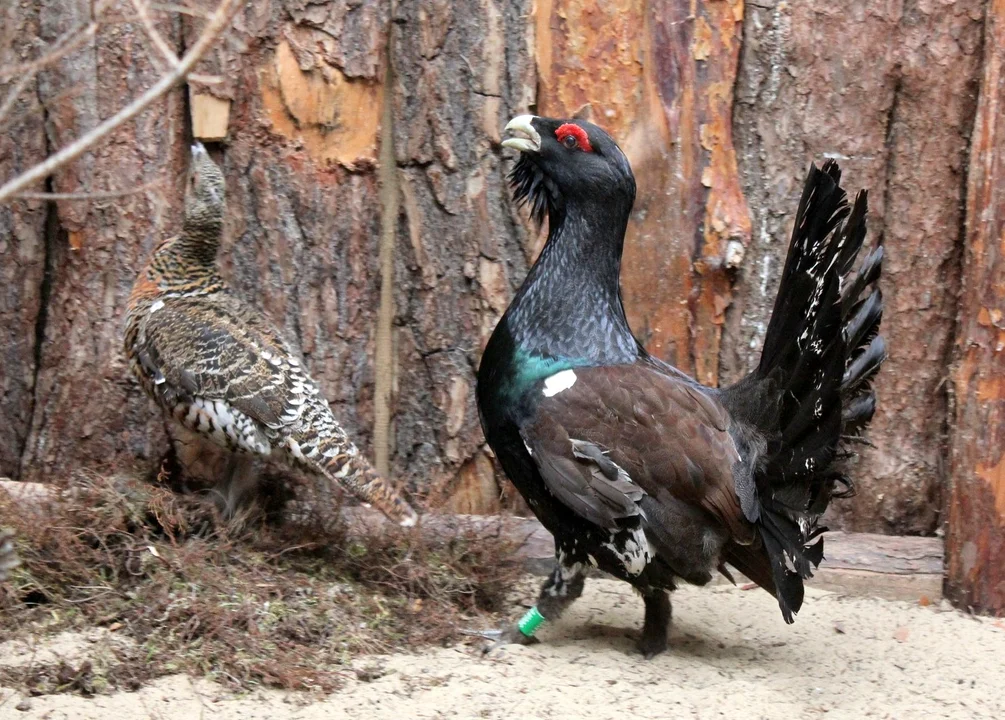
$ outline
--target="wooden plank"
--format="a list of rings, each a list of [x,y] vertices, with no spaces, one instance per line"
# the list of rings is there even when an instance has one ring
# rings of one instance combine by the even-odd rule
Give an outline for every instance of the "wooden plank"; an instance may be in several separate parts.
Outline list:
[[[955,401],[947,537],[947,596],[960,606],[998,613],[1005,611],[1005,0],[988,3],[984,71],[977,115],[972,138],[970,172],[967,189],[966,242],[956,344],[956,366],[952,378]]]
[[[825,534],[825,561],[809,584],[814,587],[857,595],[871,595],[892,599],[916,601],[924,597],[933,602],[941,596],[943,557],[942,543],[937,537],[890,536],[861,533],[845,533],[836,531]],[[516,552],[530,572],[543,575],[551,571],[554,561],[554,546],[551,534],[535,519],[510,516],[427,514],[422,516],[416,531],[432,541],[471,532],[483,535],[495,534],[519,543]],[[351,527],[358,531],[379,532],[393,527],[377,511],[359,507],[342,508],[342,514]],[[35,483],[0,481],[0,489],[21,500],[26,508],[39,505],[50,497],[51,487]],[[288,516],[294,521],[304,509],[292,503]]]
[[[940,599],[943,579],[943,543],[938,537],[899,536],[833,531],[825,535],[825,559],[808,586],[850,595],[873,596],[892,600],[936,602]],[[552,571],[554,563],[554,544],[551,534],[535,519],[510,516],[446,515],[426,514],[421,519],[417,532],[430,539],[439,539],[466,532],[498,535],[519,542],[516,552],[529,572],[542,576]],[[343,508],[343,513],[350,525],[373,532],[390,527],[377,511],[358,508]],[[741,584],[746,581],[741,575],[734,573]],[[720,575],[714,582],[728,582]]]
[[[190,90],[190,109],[193,138],[210,142],[224,141],[227,136],[231,104],[231,100],[217,97],[207,93],[196,93]]]

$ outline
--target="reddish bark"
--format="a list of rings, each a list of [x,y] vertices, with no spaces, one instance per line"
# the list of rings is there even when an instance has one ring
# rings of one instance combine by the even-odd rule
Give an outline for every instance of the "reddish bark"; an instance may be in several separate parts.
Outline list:
[[[540,77],[537,109],[546,116],[569,116],[588,104],[593,119],[613,133],[632,162],[638,185],[636,208],[626,242],[622,281],[625,304],[634,329],[650,351],[714,386],[718,378],[718,355],[724,311],[732,299],[727,263],[735,267],[750,239],[750,221],[737,173],[731,133],[732,101],[740,44],[743,2],[646,2],[638,0],[601,4],[579,0],[554,0],[536,5],[536,49]]]
[[[753,363],[759,349],[805,167],[828,152],[841,155],[848,186],[872,189],[872,236],[887,244],[884,329],[892,354],[879,380],[880,409],[869,437],[875,444],[853,469],[861,494],[835,509],[839,525],[872,531],[926,533],[937,527],[950,418],[945,379],[957,309],[964,166],[980,61],[983,0],[951,4],[759,3],[665,0],[458,0],[397,0],[393,19],[389,0],[249,3],[228,40],[198,70],[223,74],[225,83],[193,88],[229,101],[229,140],[212,149],[225,164],[230,202],[223,268],[242,296],[264,308],[301,348],[336,410],[368,452],[377,414],[382,448],[396,474],[453,509],[490,512],[510,489],[485,452],[472,396],[479,352],[542,241],[513,208],[504,176],[513,159],[499,147],[501,128],[516,113],[568,115],[585,109],[621,141],[635,166],[640,191],[624,263],[624,292],[632,322],[651,350],[708,382],[733,380]],[[176,229],[188,134],[185,91],[179,90],[53,178],[52,189],[65,192],[127,188],[161,179],[162,187],[109,202],[60,201],[49,217],[38,200],[0,208],[0,473],[42,479],[80,469],[148,471],[165,446],[163,430],[148,402],[128,378],[119,350],[120,312],[137,267],[158,239]],[[93,126],[157,77],[139,23],[104,25],[95,39],[40,74],[24,93],[0,142],[0,171],[5,177]],[[30,60],[41,2],[23,2],[4,10],[2,62]],[[87,18],[92,4],[79,0],[47,8],[46,41]],[[199,21],[156,10],[161,34],[177,49],[193,39]],[[394,169],[382,168],[393,203],[380,206],[377,168],[383,136],[393,140]],[[384,228],[392,289],[381,308],[380,230]],[[390,342],[376,343],[380,313],[393,322]],[[382,367],[385,396],[375,397],[375,365]],[[379,127],[385,97],[394,127]],[[42,283],[47,257],[52,281]]]
[[[966,237],[953,381],[955,403],[946,541],[947,559],[947,595],[959,605],[997,613],[1005,611],[1005,0],[994,0],[988,7],[983,80],[973,137],[967,194]]]

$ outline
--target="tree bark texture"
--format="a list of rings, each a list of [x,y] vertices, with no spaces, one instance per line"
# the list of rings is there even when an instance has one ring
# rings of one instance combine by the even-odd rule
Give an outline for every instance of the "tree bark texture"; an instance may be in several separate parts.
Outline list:
[[[43,234],[14,240],[12,252],[35,257],[23,279],[25,294],[18,304],[22,315],[44,299],[44,305],[15,332],[22,335],[35,327],[33,343],[22,346],[20,363],[5,358],[4,385],[14,378],[27,377],[31,402],[10,404],[11,395],[4,395],[4,415],[16,419],[28,415],[27,433],[18,445],[18,463],[5,461],[0,470],[28,479],[48,478],[80,468],[135,470],[148,465],[163,445],[162,432],[150,422],[150,408],[129,380],[121,352],[120,322],[123,306],[136,270],[155,241],[178,225],[178,193],[166,187],[103,201],[64,200],[48,206],[49,218]],[[8,118],[14,125],[5,133],[18,148],[57,149],[88,130],[158,79],[159,71],[144,50],[141,26],[112,19],[78,49],[42,69],[21,95],[20,108]],[[147,111],[117,130],[96,150],[54,174],[47,185],[55,192],[71,193],[134,188],[178,173],[184,166],[184,108],[177,94],[158,107]],[[33,60],[56,37],[92,21],[90,2],[79,1],[62,3],[25,3],[8,6],[14,25],[35,29],[23,38],[21,61]],[[37,201],[18,201],[12,208],[21,225],[46,212],[47,206]],[[178,29],[162,25],[161,32],[177,41]],[[4,274],[11,267],[4,255]],[[44,137],[37,138],[44,122]]]
[[[837,157],[848,189],[869,188],[869,240],[883,243],[886,253],[881,284],[885,307],[881,331],[888,341],[889,357],[877,380],[878,410],[868,432],[874,447],[862,449],[852,473],[859,491],[853,500],[832,504],[831,527],[906,534],[929,533],[936,529],[942,505],[941,490],[947,478],[947,376],[956,316],[966,164],[981,61],[983,2],[967,0],[950,4],[919,2],[866,3],[843,0],[835,2],[747,4],[744,50],[736,93],[734,124],[745,191],[753,213],[754,238],[735,289],[736,301],[728,310],[723,379],[736,379],[756,362],[772,305],[803,178],[809,161]]]
[[[947,595],[961,606],[997,613],[1005,612],[1005,113],[1005,1],[996,0],[989,5],[984,50],[984,71],[974,132],[967,190],[966,236],[953,383],[955,405],[948,507],[947,558]]]
[[[152,468],[165,446],[163,426],[124,368],[119,342],[124,302],[136,271],[159,238],[178,229],[192,107],[211,94],[210,108],[230,107],[226,142],[211,146],[228,179],[228,223],[221,255],[225,273],[241,296],[265,310],[301,349],[335,410],[363,447],[433,505],[476,514],[519,504],[483,442],[474,401],[475,373],[482,348],[545,237],[512,203],[505,178],[514,158],[500,147],[503,125],[517,113],[587,117],[612,131],[634,165],[639,191],[623,264],[624,297],[633,327],[650,350],[710,384],[735,380],[757,360],[802,180],[809,161],[838,156],[850,186],[871,188],[871,237],[886,244],[884,329],[892,355],[879,380],[880,407],[867,449],[853,469],[861,494],[838,508],[834,520],[848,529],[929,534],[938,524],[950,419],[946,380],[957,315],[967,154],[981,63],[983,0],[884,4],[710,0],[252,0],[200,73],[221,75],[225,82],[180,90],[51,179],[52,191],[126,189],[159,179],[161,187],[110,201],[19,201],[0,210],[0,322],[6,342],[0,356],[0,474],[36,481],[82,468],[137,471]],[[159,62],[125,2],[90,42],[37,75],[0,142],[4,178],[82,133],[154,81]],[[25,62],[38,54],[36,35],[47,41],[88,18],[90,3],[32,1],[5,9],[3,61]],[[200,20],[157,9],[159,31],[178,52],[194,40]]]
[[[391,38],[394,147],[400,203],[395,246],[393,371],[391,443],[393,471],[429,494],[432,502],[464,513],[497,510],[503,484],[485,450],[475,403],[475,373],[481,350],[527,269],[533,236],[510,204],[505,176],[511,162],[500,150],[502,129],[512,115],[527,111],[535,96],[529,20],[530,1],[474,0],[469,2],[400,0],[395,6]]]
[[[32,415],[36,380],[39,318],[46,305],[46,293],[43,287],[46,264],[46,237],[48,208],[42,201],[20,200],[10,205],[0,206],[0,475],[13,475],[18,473]],[[45,159],[47,152],[44,112],[35,86],[29,88],[0,122],[0,177],[10,177]],[[41,36],[39,9],[35,7],[22,9],[10,4],[0,14],[0,66],[19,64],[32,54],[33,44],[30,39]],[[5,98],[20,78],[14,77],[0,84],[0,97]]]

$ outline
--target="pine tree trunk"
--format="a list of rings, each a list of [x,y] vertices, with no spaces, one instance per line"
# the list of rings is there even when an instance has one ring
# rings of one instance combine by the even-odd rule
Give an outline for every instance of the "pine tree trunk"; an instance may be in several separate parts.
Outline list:
[[[499,144],[505,123],[533,103],[534,75],[528,48],[532,35],[527,23],[530,1],[475,0],[397,1],[392,32],[394,156],[400,205],[395,242],[392,423],[391,442],[393,472],[408,479],[410,487],[427,491],[432,502],[462,512],[487,512],[498,509],[502,485],[485,450],[475,403],[475,373],[481,350],[528,267],[533,237],[510,203],[505,177],[512,161]]]
[[[953,384],[955,404],[946,543],[947,569],[947,595],[961,606],[994,613],[1005,611],[1005,114],[1005,0],[995,0],[988,6],[984,72],[974,133],[967,191],[966,240]]]
[[[44,257],[49,273],[28,283],[20,308],[26,310],[42,296],[46,303],[23,324],[38,331],[33,358],[27,357],[21,366],[7,366],[20,374],[36,360],[34,388],[27,405],[15,405],[5,396],[3,412],[14,417],[28,411],[31,420],[26,438],[20,445],[18,466],[7,469],[25,480],[50,480],[80,470],[144,472],[164,448],[163,430],[151,421],[151,408],[128,377],[121,351],[120,329],[122,312],[136,270],[155,242],[178,227],[179,186],[171,181],[185,167],[184,106],[180,92],[175,94],[112,133],[97,151],[58,171],[47,185],[53,192],[70,193],[127,190],[161,180],[160,186],[109,200],[62,200],[48,206],[50,216],[42,247],[30,252]],[[21,104],[36,99],[41,107],[28,105],[12,131],[17,145],[38,147],[36,123],[44,120],[47,148],[58,149],[92,128],[158,79],[161,70],[150,61],[139,24],[115,22],[103,25],[91,40],[42,70],[22,96]],[[25,20],[36,15],[41,39],[46,43],[93,20],[91,1],[75,0],[60,4],[20,3],[8,11]],[[163,23],[159,30],[171,42],[178,43],[178,23]],[[23,61],[40,55],[34,43]]]
[[[51,179],[56,192],[104,191],[161,184],[111,201],[19,201],[0,208],[0,474],[43,481],[75,472],[150,472],[166,447],[163,423],[126,371],[120,347],[122,309],[137,269],[159,239],[176,231],[193,115],[197,133],[223,126],[226,140],[211,147],[229,181],[227,235],[221,255],[225,275],[244,299],[264,309],[299,347],[334,408],[365,451],[432,502],[466,513],[520,504],[484,446],[474,401],[475,373],[482,348],[545,237],[512,204],[505,177],[514,157],[499,145],[505,121],[517,114],[585,115],[612,131],[632,160],[640,187],[623,266],[624,295],[633,326],[650,350],[709,383],[733,381],[755,362],[771,306],[802,179],[809,161],[839,156],[849,188],[871,188],[871,237],[886,244],[884,331],[892,354],[878,381],[880,405],[868,449],[854,468],[860,496],[837,507],[835,521],[849,529],[930,534],[938,524],[951,426],[946,383],[960,287],[965,166],[981,61],[983,0],[965,0],[951,5],[763,2],[745,5],[739,0],[281,0],[255,1],[239,13],[229,37],[198,68],[225,81],[178,90]],[[155,81],[161,68],[139,24],[119,16],[102,24],[96,36],[32,79],[0,134],[0,173],[5,178],[91,128]],[[27,62],[37,56],[35,35],[48,42],[89,18],[93,3],[26,1],[4,9],[2,63]],[[159,31],[178,52],[192,44],[202,20],[156,9]],[[959,312],[961,330],[978,315],[968,305]]]
[[[30,427],[36,382],[39,322],[46,305],[47,290],[44,284],[46,263],[47,231],[56,229],[44,202],[39,200],[19,200],[9,205],[0,205],[0,475],[15,476],[19,474],[22,453]],[[47,154],[44,111],[40,104],[37,84],[31,81],[5,118],[0,118],[0,178],[11,177],[44,159]],[[0,16],[0,67],[21,64],[31,57],[32,39],[40,34],[39,8],[34,6],[25,8],[10,6]],[[0,88],[0,97],[5,98],[20,78],[15,76]]]
[[[956,314],[966,160],[981,60],[982,0],[966,0],[952,4],[813,2],[748,5],[734,120],[745,192],[753,212],[754,239],[736,286],[736,301],[728,311],[723,377],[733,380],[755,364],[774,298],[803,179],[809,162],[837,157],[847,189],[869,188],[869,242],[882,242],[886,250],[881,285],[885,308],[881,327],[890,355],[877,380],[878,411],[868,431],[875,448],[863,448],[853,471],[859,494],[851,500],[833,504],[829,526],[853,530],[909,534],[932,533],[938,525],[946,473],[948,412],[946,380]]]

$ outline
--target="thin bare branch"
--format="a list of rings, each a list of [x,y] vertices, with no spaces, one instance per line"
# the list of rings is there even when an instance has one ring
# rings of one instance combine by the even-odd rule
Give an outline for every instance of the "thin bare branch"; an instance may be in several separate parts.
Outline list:
[[[186,15],[197,18],[207,19],[211,14],[199,8],[191,7],[176,4],[149,2],[150,9],[169,13],[174,13],[182,15]],[[236,35],[228,35],[222,40],[229,46],[237,48],[242,52],[245,48],[244,44],[238,39]]]
[[[73,51],[92,38],[96,33],[99,26],[98,16],[111,4],[113,0],[100,0],[95,5],[93,11],[93,19],[88,23],[79,25],[67,31],[56,40],[42,56],[33,61],[19,65],[8,66],[0,68],[0,81],[20,75],[32,76],[44,67]]]
[[[20,192],[15,196],[20,199],[41,200],[47,201],[82,200],[96,201],[119,198],[130,195],[142,193],[148,190],[163,185],[163,180],[156,180],[136,187],[128,189],[90,192],[70,193]]]
[[[37,72],[77,48],[96,33],[98,26],[98,18],[113,0],[99,0],[93,11],[93,19],[90,23],[82,24],[70,29],[54,41],[42,56],[31,62],[17,66],[0,68],[0,81],[19,75],[21,76],[8,93],[7,97],[0,108],[0,125],[13,107],[17,99]]]
[[[0,127],[2,127],[4,118],[6,117],[27,85],[32,80],[33,75],[29,74],[22,77],[11,87],[6,99],[0,107]]]
[[[197,8],[192,8],[175,4],[155,3],[151,3],[150,8],[167,12],[171,12],[193,16],[193,17],[208,18],[209,14],[205,11]]]
[[[80,138],[50,157],[45,161],[9,181],[0,188],[0,202],[4,202],[30,185],[43,179],[65,164],[74,160],[116,128],[134,117],[184,79],[189,72],[227,27],[236,13],[244,4],[246,0],[221,0],[196,42],[175,67],[142,95],[117,113]]]
[[[144,0],[130,0],[150,40],[157,50],[166,61],[169,68],[176,68],[180,60],[173,50],[158,32],[155,27],[149,13],[149,8]],[[222,77],[190,73],[188,79],[205,84],[217,84],[222,82]],[[153,63],[163,70],[163,65],[152,58]]]
[[[87,83],[83,82],[79,82],[67,87],[53,95],[46,97],[42,103],[43,108],[48,109],[59,106],[62,102],[75,97],[86,91],[88,87]],[[10,128],[15,127],[29,116],[25,114],[19,114],[14,117],[0,120],[0,133],[7,132]]]
[[[169,67],[173,68],[177,67],[179,60],[175,53],[167,44],[157,31],[149,14],[147,4],[142,0],[130,0],[139,17],[148,37],[167,62]]]
[[[94,37],[98,28],[98,21],[93,21],[62,45],[58,44],[39,58],[30,62],[0,68],[0,81],[5,81],[10,78],[20,75],[32,76],[46,66],[74,51]]]

